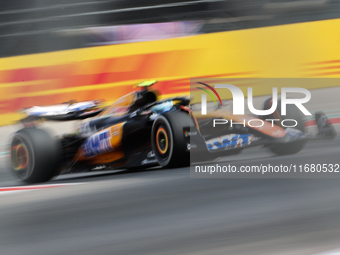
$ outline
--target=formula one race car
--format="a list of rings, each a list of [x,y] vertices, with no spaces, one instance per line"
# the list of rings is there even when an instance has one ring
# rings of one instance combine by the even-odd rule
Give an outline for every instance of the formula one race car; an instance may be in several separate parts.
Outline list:
[[[154,166],[173,167],[188,166],[191,161],[200,161],[238,153],[246,147],[253,145],[262,145],[266,146],[278,155],[294,154],[300,151],[309,137],[304,131],[303,120],[296,109],[288,108],[285,118],[290,119],[296,119],[298,123],[295,128],[284,128],[277,124],[267,122],[264,117],[242,116],[236,117],[221,109],[215,111],[203,118],[196,118],[189,106],[190,100],[186,97],[175,97],[162,100],[158,100],[158,93],[148,88],[156,81],[140,83],[141,91],[131,93],[119,99],[108,107],[103,107],[99,101],[70,102],[54,106],[34,107],[23,110],[28,116],[21,121],[26,127],[15,133],[11,144],[10,163],[11,170],[21,180],[28,183],[45,182],[57,175],[63,173],[108,169],[119,169],[142,168]],[[83,119],[90,117],[94,118],[81,124],[76,130],[57,139],[53,139],[45,130],[36,127],[36,122],[41,119],[59,121]],[[216,117],[227,120],[232,118],[239,123],[241,118],[260,120],[265,124],[261,127],[252,127],[248,124],[243,125],[220,125],[213,127]],[[334,137],[334,129],[324,120],[324,136]],[[264,107],[269,108],[270,100],[266,100]],[[274,118],[283,119],[281,115]]]

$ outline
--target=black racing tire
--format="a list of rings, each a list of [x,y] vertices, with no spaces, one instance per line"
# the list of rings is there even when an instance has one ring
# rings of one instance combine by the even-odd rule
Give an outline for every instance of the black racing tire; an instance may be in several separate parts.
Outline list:
[[[288,104],[286,107],[286,115],[284,116],[281,115],[281,100],[278,100],[278,103],[276,111],[271,115],[267,116],[265,116],[265,118],[270,119],[276,119],[280,117],[281,121],[287,119],[293,119],[297,121],[297,125],[294,128],[299,130],[303,132],[305,132],[304,123],[304,117],[299,108],[294,105]],[[301,151],[304,147],[306,143],[306,141],[296,141],[294,142],[289,142],[291,143],[272,145],[268,146],[269,149],[274,153],[279,156],[286,155],[290,155],[295,154]],[[264,108],[265,110],[270,108],[271,97],[264,102]]]
[[[57,141],[53,140],[47,132],[41,129],[31,128],[25,128],[16,132],[13,138],[11,145],[10,171],[18,178],[22,181],[28,183],[37,183],[46,182],[53,178],[58,172],[60,164],[60,147]]]
[[[183,128],[185,127],[189,127],[193,125],[193,121],[187,113],[178,111],[179,112],[168,112],[161,115],[156,118],[153,124],[152,130],[151,137],[152,148],[154,152],[156,160],[161,166],[173,168],[174,167],[182,167],[190,165],[190,152],[187,147],[187,143],[185,140]]]

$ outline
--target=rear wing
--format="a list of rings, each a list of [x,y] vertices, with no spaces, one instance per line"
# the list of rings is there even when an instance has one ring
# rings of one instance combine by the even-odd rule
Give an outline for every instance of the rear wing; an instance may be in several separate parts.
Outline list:
[[[105,109],[99,100],[90,100],[92,101],[75,102],[71,102],[63,103],[58,105],[42,106],[36,106],[29,108],[23,109],[21,112],[28,116],[20,121],[26,126],[30,126],[34,122],[41,119],[55,121],[66,121],[86,119],[86,118],[93,117],[97,115]]]

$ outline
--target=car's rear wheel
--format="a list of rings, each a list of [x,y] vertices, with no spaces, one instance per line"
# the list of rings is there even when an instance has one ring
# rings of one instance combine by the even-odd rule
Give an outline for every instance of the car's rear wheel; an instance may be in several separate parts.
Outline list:
[[[184,136],[184,128],[189,127],[193,124],[192,120],[187,113],[183,112],[167,112],[157,117],[153,124],[151,138],[152,136],[152,147],[157,161],[161,166],[166,167],[175,167],[188,166],[190,163],[190,154],[187,143]]]
[[[54,141],[46,131],[40,129],[30,128],[25,128],[20,130],[14,135],[11,146],[10,168],[12,172],[16,176],[23,182],[32,183],[46,182],[55,176],[59,167],[60,161],[60,155],[59,157],[60,150],[56,141]]]
[[[296,120],[297,124],[294,128],[304,132],[304,118],[299,108],[294,105],[288,104],[286,107],[286,116],[281,115],[281,99],[278,102],[277,108],[275,112],[269,116],[264,116],[268,119],[280,119],[276,124],[280,125],[283,120],[287,120],[287,124],[291,119]],[[282,144],[273,145],[267,146],[271,151],[277,155],[287,155],[296,154],[304,148],[306,141],[298,141]],[[271,106],[271,97],[264,102],[264,109],[269,109]]]

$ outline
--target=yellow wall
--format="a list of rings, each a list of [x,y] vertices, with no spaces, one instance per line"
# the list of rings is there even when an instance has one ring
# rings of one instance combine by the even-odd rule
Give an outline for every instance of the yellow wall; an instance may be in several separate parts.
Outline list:
[[[199,35],[190,37],[170,39],[158,41],[96,47],[6,58],[0,59],[0,125],[9,124],[18,118],[17,110],[35,105],[44,105],[64,102],[73,99],[81,100],[94,99],[104,99],[110,102],[132,90],[132,85],[144,79],[156,79],[160,81],[156,88],[166,95],[189,93],[190,78],[225,77],[229,79],[240,78],[332,78],[340,77],[340,19],[329,20],[227,32]],[[332,82],[319,84],[314,82],[307,83],[302,86],[309,89],[327,86],[339,86],[336,79],[332,79]],[[253,89],[256,95],[271,93],[266,84]]]

